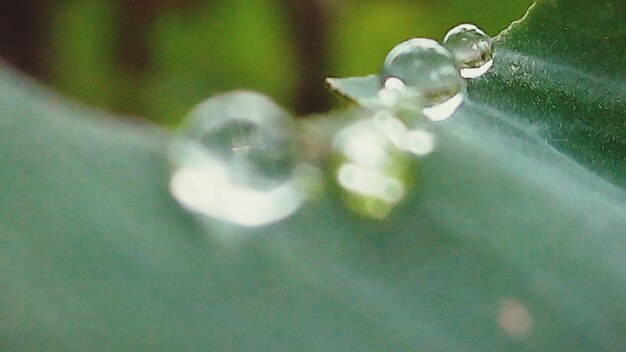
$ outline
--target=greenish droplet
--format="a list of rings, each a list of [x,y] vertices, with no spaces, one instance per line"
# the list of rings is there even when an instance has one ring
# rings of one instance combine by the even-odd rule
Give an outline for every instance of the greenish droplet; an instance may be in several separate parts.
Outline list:
[[[384,61],[380,77],[381,90],[379,94],[382,103],[389,106],[395,105],[401,101],[414,101],[422,106],[424,115],[432,120],[443,120],[451,116],[462,103],[465,89],[465,82],[460,75],[454,59],[451,52],[433,40],[422,38],[413,38],[397,45],[389,52]]]
[[[364,216],[379,219],[386,217],[390,212],[405,196],[407,192],[408,170],[408,160],[402,151],[398,149],[372,119],[358,121],[344,128],[335,136],[332,144],[334,155],[333,178],[341,191],[343,200],[348,208]]]
[[[296,176],[298,157],[296,152],[294,124],[290,115],[265,96],[249,92],[234,92],[213,97],[199,104],[188,116],[171,146],[169,155],[173,167],[170,190],[176,200],[191,211],[242,225],[257,226],[280,220],[297,210],[303,200]]]
[[[444,44],[454,55],[461,68],[459,73],[465,78],[476,78],[486,73],[493,64],[492,41],[483,31],[474,25],[470,24],[462,24],[451,29],[444,37]]]

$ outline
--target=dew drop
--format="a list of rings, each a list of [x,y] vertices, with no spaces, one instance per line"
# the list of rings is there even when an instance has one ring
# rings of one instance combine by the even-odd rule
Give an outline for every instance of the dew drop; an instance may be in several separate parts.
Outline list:
[[[381,72],[381,90],[379,94],[382,104],[387,105],[398,100],[409,100],[421,105],[425,116],[432,120],[443,120],[451,116],[462,102],[465,89],[465,82],[459,73],[453,56],[450,51],[433,40],[421,38],[413,38],[399,44],[392,49],[385,58]],[[389,94],[391,89],[399,99],[385,99]],[[438,108],[444,106],[443,110]],[[402,82],[402,87],[398,82]]]
[[[362,215],[377,219],[386,217],[396,204],[403,199],[407,190],[408,167],[407,162],[403,154],[376,124],[373,119],[359,121],[344,128],[334,137],[333,144],[335,166],[333,170],[333,177],[341,190],[344,201],[349,208]]]
[[[172,176],[170,182],[170,191],[175,199],[186,209],[200,214],[246,226],[260,226],[283,219],[296,211],[304,200],[297,176],[298,158],[295,151],[294,123],[288,113],[279,107],[268,98],[259,94],[248,92],[235,92],[215,96],[201,103],[189,114],[170,147],[169,155],[172,166]]]
[[[492,47],[492,42],[490,37],[486,35],[483,31],[474,25],[470,24],[462,24],[451,29],[444,37],[444,44],[454,55],[461,68],[459,73],[465,78],[476,78],[481,76],[489,70],[493,64]]]

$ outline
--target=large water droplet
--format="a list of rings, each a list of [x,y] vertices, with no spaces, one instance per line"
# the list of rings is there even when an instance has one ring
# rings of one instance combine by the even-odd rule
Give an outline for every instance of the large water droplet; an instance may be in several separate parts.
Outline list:
[[[465,78],[475,78],[480,76],[487,72],[493,63],[491,38],[480,29],[474,25],[470,24],[461,24],[448,31],[444,38],[444,45],[453,53],[456,60],[461,66],[460,74]]]
[[[425,116],[434,121],[444,120],[453,114],[462,102],[465,89],[465,82],[460,75],[452,54],[445,48],[432,39],[414,38],[399,44],[392,49],[385,58],[381,72],[381,90],[379,95],[383,104],[393,105],[400,100],[413,100],[417,104],[421,104]]]
[[[236,92],[215,96],[201,103],[190,113],[170,147],[169,155],[173,168],[170,190],[175,199],[184,207],[195,212],[242,225],[259,226],[283,219],[295,211],[302,203],[303,197],[296,174],[297,160],[294,137],[294,125],[290,115],[266,97],[252,92]]]
[[[403,154],[374,122],[370,119],[356,122],[342,129],[335,137],[333,141],[333,147],[335,154],[334,178],[342,191],[342,195],[347,206],[359,214],[378,219],[386,217],[395,205],[403,199],[407,190],[408,163]]]

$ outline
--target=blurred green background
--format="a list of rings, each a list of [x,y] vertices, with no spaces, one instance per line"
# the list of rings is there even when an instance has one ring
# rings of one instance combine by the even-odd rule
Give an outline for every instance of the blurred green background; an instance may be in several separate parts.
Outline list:
[[[0,6],[0,57],[63,93],[86,103],[131,116],[140,116],[165,125],[176,124],[193,105],[214,93],[234,89],[250,89],[263,92],[298,114],[320,112],[339,104],[326,89],[322,79],[327,76],[363,75],[377,72],[386,52],[395,44],[410,37],[430,37],[440,40],[449,28],[461,22],[473,22],[493,36],[524,14],[532,0],[445,0],[439,1],[417,0],[219,0],[24,0],[8,2]]]

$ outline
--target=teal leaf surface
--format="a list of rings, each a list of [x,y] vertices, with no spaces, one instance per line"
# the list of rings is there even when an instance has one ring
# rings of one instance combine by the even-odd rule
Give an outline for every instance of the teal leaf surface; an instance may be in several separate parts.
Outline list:
[[[153,126],[121,122],[108,115],[66,101],[2,66],[0,75],[0,351],[94,351],[129,350],[298,351],[613,351],[626,350],[626,169],[624,89],[626,80],[626,1],[610,0],[592,3],[575,0],[541,0],[526,17],[497,38],[493,71],[469,85],[469,98],[453,118],[433,125],[438,148],[415,167],[420,181],[414,192],[384,221],[369,221],[348,212],[334,193],[325,193],[283,222],[253,229],[200,219],[182,210],[169,194],[166,151],[171,135]],[[350,94],[366,98],[372,91],[355,81],[350,83]],[[320,119],[339,119],[352,113],[339,111]]]

